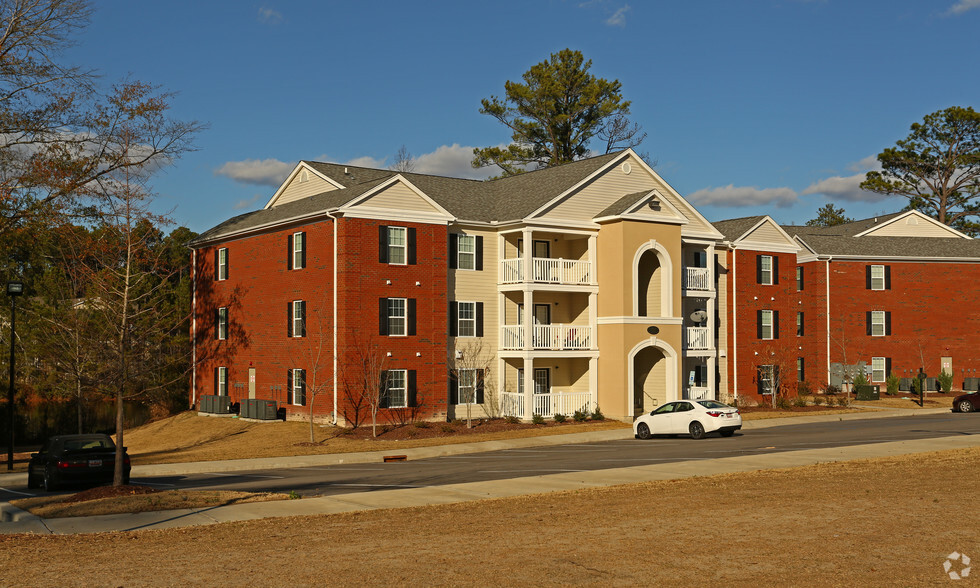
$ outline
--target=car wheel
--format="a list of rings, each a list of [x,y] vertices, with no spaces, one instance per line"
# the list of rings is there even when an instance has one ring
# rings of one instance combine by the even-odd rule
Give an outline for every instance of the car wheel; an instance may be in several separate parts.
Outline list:
[[[690,422],[689,429],[690,434],[693,439],[702,439],[705,435],[705,431],[703,426],[699,421]]]
[[[971,412],[975,409],[972,404],[969,400],[962,400],[957,405],[960,412],[965,413]]]
[[[731,437],[734,435],[735,431],[733,430],[721,430],[720,433],[722,437]]]
[[[637,438],[646,440],[651,438],[651,433],[649,427],[646,423],[640,423],[637,427]]]
[[[54,476],[51,472],[49,468],[46,468],[43,475],[43,486],[44,490],[49,492],[55,490],[57,486]]]

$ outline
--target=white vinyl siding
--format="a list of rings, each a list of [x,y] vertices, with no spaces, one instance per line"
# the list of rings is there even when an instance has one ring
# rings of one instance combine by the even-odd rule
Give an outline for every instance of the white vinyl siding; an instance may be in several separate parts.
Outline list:
[[[398,182],[383,189],[366,200],[360,202],[352,208],[356,209],[361,206],[374,209],[379,208],[390,209],[400,211],[408,211],[430,213],[439,213],[440,211],[414,191],[402,183]]]
[[[306,182],[302,178],[302,172],[300,172],[279,196],[273,206],[278,206],[290,202],[303,199],[318,194],[325,192],[332,191],[337,189],[334,185],[313,174],[308,174]]]

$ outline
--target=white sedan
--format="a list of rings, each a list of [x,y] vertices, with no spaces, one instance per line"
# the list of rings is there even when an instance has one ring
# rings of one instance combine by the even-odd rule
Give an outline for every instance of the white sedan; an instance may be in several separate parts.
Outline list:
[[[679,400],[662,405],[650,413],[639,416],[633,424],[635,438],[648,439],[654,435],[669,434],[690,434],[693,439],[701,439],[708,433],[717,431],[724,437],[729,437],[741,428],[742,422],[741,416],[737,408],[712,400]]]

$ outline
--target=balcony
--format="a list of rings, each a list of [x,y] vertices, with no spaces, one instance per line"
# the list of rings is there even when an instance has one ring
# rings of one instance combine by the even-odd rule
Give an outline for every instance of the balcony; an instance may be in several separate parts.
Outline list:
[[[712,399],[710,388],[698,386],[690,386],[684,389],[684,399],[695,400],[707,400]]]
[[[588,285],[592,283],[592,273],[591,262],[587,260],[571,260],[547,258],[532,258],[532,270],[533,276],[530,281],[540,283],[575,285]],[[520,258],[502,260],[502,283],[520,283],[525,281],[524,270],[524,260]]]
[[[576,411],[591,412],[595,410],[595,405],[590,392],[554,392],[543,394],[533,394],[533,407],[530,413],[526,412],[527,404],[525,395],[520,393],[502,392],[500,400],[501,413],[505,416],[514,416],[524,419],[530,419],[535,413],[549,419],[558,413],[568,416],[573,415]]]
[[[693,267],[685,267],[683,275],[683,286],[684,290],[690,290],[709,291],[713,290],[709,268]]]
[[[533,349],[558,350],[587,350],[592,348],[592,333],[591,327],[584,325],[574,325],[553,324],[549,325],[534,325]],[[524,327],[519,325],[506,325],[501,327],[501,335],[500,348],[506,350],[519,350],[524,348]]]
[[[711,349],[710,327],[686,327],[684,347],[689,350],[707,350]]]

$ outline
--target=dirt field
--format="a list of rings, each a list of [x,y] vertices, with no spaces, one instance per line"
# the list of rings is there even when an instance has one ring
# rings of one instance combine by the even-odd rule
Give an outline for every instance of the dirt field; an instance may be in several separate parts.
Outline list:
[[[40,586],[145,585],[443,585],[710,585],[760,586],[781,585],[950,585],[942,564],[953,550],[980,559],[980,509],[972,507],[980,474],[980,448],[966,450],[662,482],[434,507],[248,522],[172,530],[81,536],[0,536],[0,567],[8,581],[10,569],[31,569],[15,583]],[[955,586],[978,585],[975,575]],[[120,558],[120,565],[110,564],[107,558]]]

